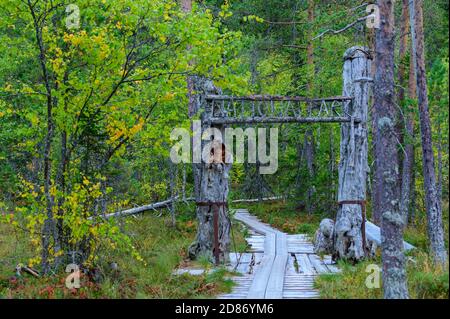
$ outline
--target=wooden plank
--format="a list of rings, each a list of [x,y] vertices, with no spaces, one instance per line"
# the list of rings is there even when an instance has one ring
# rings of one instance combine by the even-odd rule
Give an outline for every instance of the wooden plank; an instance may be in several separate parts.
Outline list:
[[[285,275],[290,274],[295,275],[297,273],[295,265],[295,258],[290,254],[288,254],[288,258],[286,266]]]
[[[248,263],[250,262],[252,257],[252,253],[242,253],[242,257],[240,253],[229,253],[229,259],[231,264],[235,265],[237,262],[238,261],[241,263]]]
[[[316,273],[308,257],[307,258],[307,254],[296,254],[296,257],[299,264],[300,272],[300,273],[307,274],[316,274]]]
[[[256,229],[265,233],[266,234],[264,246],[264,256],[261,261],[261,265],[260,266],[255,273],[254,279],[251,286],[249,291],[248,298],[259,299],[264,299],[265,297],[267,285],[272,270],[272,266],[275,259],[276,247],[276,235],[272,232],[265,229],[261,226],[259,222],[251,222],[252,226]]]
[[[312,298],[319,297],[319,293],[314,291],[299,291],[297,292],[287,292],[283,294],[283,297],[290,298]]]
[[[332,274],[333,273],[339,273],[342,271],[339,268],[333,265],[329,264],[326,265],[326,266]]]
[[[267,286],[266,293],[266,298],[271,299],[281,299],[282,297],[285,271],[288,258],[287,249],[287,239],[285,233],[277,232],[276,235],[276,254],[271,273]]]
[[[304,234],[290,235],[280,232],[249,214],[247,210],[236,210],[235,218],[245,224],[255,235],[246,239],[253,250],[258,249],[262,253],[255,253],[254,274],[249,275],[245,278],[236,277],[236,286],[233,293],[220,296],[260,299],[267,298],[281,298],[298,299],[319,298],[319,293],[314,288],[314,280],[318,273],[330,273],[334,271],[339,271],[337,267],[333,266],[330,259],[326,259],[327,266],[318,256],[313,254],[313,246],[308,236]],[[297,260],[300,272],[297,274],[294,264],[294,259],[288,252],[292,250],[297,252],[295,256]],[[249,265],[248,261],[251,255],[247,253],[242,264]],[[244,294],[245,290],[249,293]]]
[[[288,246],[288,251],[289,253],[300,254],[310,254],[314,253],[314,248],[312,247],[294,247]]]
[[[318,273],[327,273],[329,272],[328,268],[324,265],[318,256],[313,254],[308,255],[308,256],[311,262],[311,263],[317,272]]]
[[[323,256],[323,260],[324,264],[328,265],[332,265],[337,264],[332,260],[332,256],[328,255],[324,255],[326,256]]]
[[[275,257],[274,253],[270,255],[265,255],[262,261],[262,265],[255,274],[254,279],[250,287],[249,291],[248,298],[255,299],[264,299],[266,291],[267,285],[268,280],[270,276],[272,265]]]

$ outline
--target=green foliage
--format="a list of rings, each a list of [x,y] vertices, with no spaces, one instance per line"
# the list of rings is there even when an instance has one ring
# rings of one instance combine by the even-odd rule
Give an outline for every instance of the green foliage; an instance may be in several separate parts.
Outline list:
[[[188,127],[186,104],[186,75],[194,74],[211,78],[225,90],[240,92],[246,88],[245,72],[236,72],[240,67],[237,53],[240,49],[240,32],[229,31],[222,27],[221,21],[231,16],[227,6],[223,6],[217,19],[210,11],[194,6],[192,13],[184,13],[176,2],[167,0],[149,1],[77,1],[81,16],[79,28],[67,28],[64,1],[29,3],[11,0],[4,0],[2,4],[0,30],[2,42],[9,45],[0,47],[0,123],[1,159],[0,174],[5,182],[0,184],[1,198],[14,213],[15,226],[24,228],[31,232],[30,240],[36,247],[36,256],[29,262],[35,265],[46,252],[39,237],[45,224],[57,225],[58,235],[53,236],[48,250],[53,260],[81,247],[86,251],[85,262],[94,264],[100,256],[99,247],[117,249],[141,259],[127,236],[120,232],[112,221],[107,222],[95,216],[117,210],[127,205],[130,195],[141,202],[168,196],[164,175],[168,153],[169,137],[172,127]],[[41,174],[41,165],[49,165],[50,185],[46,186]],[[42,148],[46,140],[50,141],[49,160],[34,149]],[[136,178],[135,172],[145,172]],[[152,169],[146,171],[150,160]],[[130,183],[123,182],[124,178],[130,179]]]
[[[364,5],[355,0],[343,2],[314,2],[314,20],[308,21],[308,1],[278,0],[194,1],[193,12],[183,12],[177,0],[82,0],[75,2],[80,10],[80,27],[73,29],[66,28],[66,1],[38,1],[31,7],[26,1],[2,0],[0,6],[0,98],[0,227],[7,229],[9,236],[0,243],[0,256],[7,254],[9,264],[27,261],[33,265],[39,264],[43,251],[41,234],[45,223],[50,221],[59,226],[63,241],[51,240],[49,249],[51,261],[68,257],[70,250],[84,250],[86,264],[105,268],[109,259],[122,260],[121,267],[133,275],[117,280],[107,275],[101,287],[93,285],[81,290],[77,297],[192,297],[209,296],[230,286],[222,278],[223,272],[199,278],[171,276],[172,269],[182,261],[183,252],[196,229],[194,207],[189,205],[189,212],[178,216],[178,229],[169,229],[156,219],[137,219],[142,222],[105,221],[97,216],[135,206],[165,199],[184,190],[188,197],[194,190],[191,165],[174,167],[168,160],[171,130],[176,127],[189,127],[186,78],[193,75],[208,77],[228,95],[267,94],[324,97],[342,94],[342,54],[353,45],[371,45],[371,33],[360,23],[340,34],[324,33],[327,29],[338,30],[366,14]],[[257,176],[252,165],[234,165],[231,175],[231,197],[235,199],[264,194],[290,196],[287,203],[267,203],[248,206],[263,220],[288,233],[306,233],[312,236],[323,217],[333,218],[336,211],[337,172],[339,161],[339,125],[279,125],[279,170],[271,176]],[[448,2],[426,0],[424,13],[429,97],[435,159],[440,158],[442,169],[436,168],[443,189],[445,230],[448,235],[448,80]],[[415,125],[414,136],[404,136],[399,142],[415,145],[415,214],[405,232],[405,239],[424,251],[428,249],[417,100],[399,101],[403,114],[412,114]],[[380,291],[366,292],[361,285],[364,263],[355,269],[346,264],[343,276],[330,276],[319,279],[330,282],[330,289],[323,288],[325,297],[355,297],[357,293],[370,298],[380,297]],[[422,298],[441,297],[448,289],[444,282],[447,275],[423,269],[426,262],[420,261],[419,270],[410,272],[412,295]],[[0,259],[0,290],[3,296],[73,297],[69,291],[53,291],[30,279],[42,291],[11,289],[2,275],[9,272]],[[312,177],[306,164],[305,145],[307,128],[312,134],[314,158]],[[245,231],[233,223],[237,251],[245,251]],[[50,141],[48,164],[50,185],[44,185],[45,139]],[[307,65],[307,44],[313,45],[313,65]],[[17,236],[29,242],[16,244],[13,236]],[[403,62],[396,58],[396,65],[409,63],[408,53]],[[255,177],[266,187],[256,190]],[[175,175],[172,190],[168,184],[171,174]],[[46,278],[43,282],[53,285],[55,279]],[[15,247],[16,257],[6,250]],[[375,161],[370,150],[369,163]],[[401,13],[397,5],[396,20]],[[346,285],[357,287],[353,292]]]
[[[227,292],[231,290],[232,282],[224,278],[229,274],[224,270],[219,270],[205,276],[192,276],[188,275],[176,276],[171,273],[175,268],[184,263],[186,249],[195,236],[195,229],[186,225],[189,221],[183,209],[178,220],[178,230],[168,226],[168,220],[165,216],[161,217],[152,216],[152,213],[131,220],[120,227],[129,237],[132,244],[143,258],[145,265],[128,255],[123,253],[116,249],[108,249],[102,252],[103,260],[95,265],[101,275],[101,282],[94,282],[85,277],[81,277],[81,288],[77,290],[67,289],[64,285],[65,273],[59,273],[54,277],[36,279],[25,275],[22,283],[15,284],[9,280],[17,260],[23,260],[33,255],[32,247],[24,239],[24,234],[16,231],[9,225],[0,223],[0,290],[0,297],[29,298],[208,298],[222,292]],[[118,266],[118,271],[111,270],[110,262],[115,262]]]

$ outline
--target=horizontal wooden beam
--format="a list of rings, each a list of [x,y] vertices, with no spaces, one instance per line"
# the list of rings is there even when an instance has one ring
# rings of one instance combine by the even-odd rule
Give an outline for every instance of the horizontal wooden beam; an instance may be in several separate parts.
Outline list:
[[[218,124],[222,125],[229,124],[249,124],[272,123],[340,123],[351,122],[351,118],[344,116],[338,116],[334,117],[245,117],[241,118],[225,117],[213,117],[209,119],[211,124]],[[358,118],[354,118],[354,123],[359,123],[362,121]]]
[[[338,96],[322,98],[311,98],[299,96],[288,96],[266,95],[262,95],[240,96],[214,95],[206,95],[206,100],[229,101],[287,101],[310,102],[333,101],[348,101],[353,99],[352,97],[342,96]]]

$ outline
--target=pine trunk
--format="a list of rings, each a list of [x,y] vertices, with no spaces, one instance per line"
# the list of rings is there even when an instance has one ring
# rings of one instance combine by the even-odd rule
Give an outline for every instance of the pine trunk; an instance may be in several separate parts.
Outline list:
[[[404,225],[407,225],[410,207],[412,177],[414,164],[413,159],[414,155],[413,154],[414,150],[412,141],[413,135],[413,124],[411,115],[408,107],[405,107],[403,113],[404,115],[399,118],[401,118],[400,122],[403,127],[399,130],[404,132],[402,140],[404,148],[403,158],[401,172],[401,196],[400,207],[401,213],[404,219]],[[400,62],[398,74],[399,89],[398,94],[398,106],[405,102],[405,93],[404,86],[406,71],[406,63],[405,59],[408,46],[408,35],[409,21],[408,4],[409,0],[403,0],[402,3],[401,26],[400,32],[401,36],[399,52],[399,58]]]
[[[307,128],[305,134],[304,138],[305,146],[306,164],[309,178],[308,179],[307,202],[306,200],[308,214],[312,214],[314,208],[313,207],[312,198],[314,190],[312,182],[314,175],[314,137],[313,132],[311,128]],[[312,38],[312,34],[311,29],[314,22],[314,0],[309,0],[307,14],[308,12],[308,25],[309,23],[308,37],[309,41],[307,47],[307,64],[308,80],[306,85],[307,91],[307,95],[311,98],[313,95],[314,65],[314,48]]]
[[[417,90],[422,146],[422,157],[426,208],[427,212],[428,234],[432,253],[436,263],[444,266],[447,261],[447,255],[445,247],[442,217],[442,210],[441,203],[439,199],[434,168],[434,157],[432,145],[432,137],[427,90],[425,62],[423,22],[423,0],[412,0],[410,3],[410,8],[413,12],[414,22],[414,31],[413,35],[415,48],[415,61]]]
[[[405,261],[403,250],[403,219],[399,210],[400,195],[398,182],[399,178],[398,155],[395,122],[397,111],[394,98],[394,6],[393,1],[388,1],[379,0],[377,3],[380,10],[380,27],[376,33],[376,66],[374,86],[374,109],[376,113],[377,125],[375,140],[375,167],[377,179],[382,191],[380,195],[381,199],[379,206],[381,218],[382,273],[383,279],[384,299],[403,299],[408,298],[408,292],[406,280]]]

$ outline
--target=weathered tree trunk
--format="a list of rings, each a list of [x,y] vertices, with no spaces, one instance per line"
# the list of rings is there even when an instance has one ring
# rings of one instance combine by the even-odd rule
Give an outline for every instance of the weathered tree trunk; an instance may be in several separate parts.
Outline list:
[[[444,236],[442,220],[442,209],[438,194],[434,166],[434,157],[432,145],[432,136],[428,102],[425,63],[424,43],[423,22],[423,0],[412,0],[410,3],[410,8],[413,12],[414,21],[410,22],[414,25],[415,32],[413,34],[415,49],[416,76],[419,111],[422,145],[422,155],[426,208],[427,212],[428,232],[432,254],[436,263],[445,265],[447,261],[447,255],[444,242]]]
[[[304,136],[306,163],[309,178],[308,179],[307,202],[306,200],[308,214],[311,214],[313,210],[312,196],[314,191],[312,182],[314,175],[314,137],[313,132],[311,128],[307,128]],[[307,9],[309,29],[308,32],[307,59],[307,66],[308,78],[306,86],[308,96],[312,97],[313,95],[314,67],[314,48],[312,38],[312,26],[314,22],[314,0],[308,0],[308,9]]]
[[[397,142],[395,128],[395,120],[397,112],[394,99],[394,8],[393,1],[387,0],[379,0],[377,3],[380,9],[380,27],[376,33],[376,52],[377,60],[374,84],[374,109],[377,113],[376,150],[376,175],[382,189],[380,207],[382,219],[381,228],[382,268],[384,299],[401,299],[408,298],[405,267],[405,259],[403,251],[403,219],[399,210],[400,195],[398,181],[399,172]]]
[[[177,196],[175,187],[176,183],[176,179],[178,171],[176,165],[170,161],[169,162],[168,164],[169,168],[169,186],[168,190],[170,194],[170,199],[171,197],[172,201],[169,207],[170,212],[171,216],[171,221],[172,227],[176,228],[176,200]]]
[[[348,123],[342,124],[341,131],[338,201],[366,201],[366,180],[368,171],[367,154],[367,119],[371,62],[371,57],[368,49],[361,47],[352,47],[345,52],[343,77],[344,77],[343,95],[354,97],[353,103],[344,103],[344,111],[348,114],[361,119],[361,123]],[[334,258],[350,259],[356,261],[365,257],[365,245],[362,239],[362,206],[358,204],[341,204],[337,214],[334,232],[335,249]]]
[[[47,100],[46,101],[46,109],[47,123],[43,155],[44,183],[44,192],[46,200],[46,218],[43,225],[41,240],[42,244],[41,261],[42,272],[46,274],[51,270],[50,255],[51,241],[56,239],[55,234],[56,228],[53,211],[54,203],[54,197],[51,195],[50,190],[52,186],[51,176],[52,162],[51,156],[52,150],[52,143],[54,135],[53,108],[54,99],[53,98],[52,85],[50,82],[50,75],[46,65],[47,61],[46,51],[42,34],[42,26],[44,25],[40,19],[36,10],[35,6],[28,2],[28,6],[33,19],[33,24],[36,40],[36,44],[39,51],[39,62],[45,87]]]
[[[437,144],[438,160],[438,187],[437,185],[438,191],[438,197],[442,204],[442,200],[443,184],[442,186],[443,180],[443,172],[442,151],[442,134],[440,118],[438,118],[437,128],[438,138]]]
[[[372,177],[370,186],[371,196],[371,213],[372,220],[375,224],[380,225],[381,223],[381,216],[378,215],[379,211],[380,195],[381,191],[376,175],[372,169]],[[372,137],[374,136],[376,135],[377,126],[376,125],[376,113],[373,109],[373,99],[371,99],[371,106],[372,112],[370,112],[371,132]],[[369,44],[370,52],[375,52],[375,28],[371,28],[369,31]],[[373,54],[372,59],[370,74],[371,78],[374,78],[375,74],[376,56]],[[372,138],[371,145],[371,150],[372,154],[375,154],[375,140]],[[375,158],[375,156],[372,157]]]
[[[404,149],[401,172],[401,191],[400,210],[404,220],[404,226],[408,225],[407,224],[410,206],[411,192],[411,186],[413,170],[413,156],[414,149],[412,140],[413,134],[413,124],[411,115],[408,106],[404,110],[404,117],[400,116],[402,126],[399,131],[404,131],[404,136],[401,140],[405,146]],[[403,0],[402,3],[401,26],[400,31],[401,35],[399,53],[399,58],[398,81],[400,86],[398,92],[398,104],[400,105],[405,99],[405,91],[404,89],[406,69],[405,59],[408,45],[408,35],[409,21],[408,4],[409,0]]]
[[[416,181],[415,176],[416,173],[414,168],[415,162],[415,148],[414,144],[415,138],[414,130],[415,126],[414,119],[414,114],[408,113],[409,117],[406,125],[407,125],[406,129],[408,134],[411,138],[411,142],[408,146],[407,144],[406,153],[410,154],[411,162],[411,175],[409,208],[409,216],[407,216],[409,222],[414,222],[415,216],[416,185],[415,182]],[[410,47],[409,72],[408,85],[408,96],[410,100],[415,100],[416,98],[415,62],[415,50],[413,44],[413,39],[411,36]],[[411,30],[411,34],[413,34],[413,27],[414,26],[410,25]],[[410,17],[409,17],[411,22],[411,15]]]
[[[223,154],[222,142],[219,148],[217,144],[212,144],[209,154],[209,160],[203,161],[199,166],[199,189],[196,195],[198,226],[196,239],[189,248],[189,255],[191,259],[195,259],[201,256],[206,256],[212,260],[215,258],[215,241],[218,240],[218,259],[215,261],[221,263],[227,261],[230,242],[230,233],[231,223],[227,213],[227,208],[225,204],[228,198],[229,186],[229,172],[231,164],[224,162],[225,154]],[[210,128],[209,119],[211,115],[211,105],[203,101],[201,95],[196,102],[206,107],[202,114],[202,133]],[[204,80],[202,84],[203,89],[202,94],[217,94],[217,90],[209,80]],[[224,135],[224,126],[216,126],[215,128],[221,131],[223,137]],[[208,141],[202,141],[202,151]],[[216,230],[215,234],[215,223],[217,223]],[[209,137],[214,140],[212,136]]]
[[[224,261],[227,254],[230,241],[230,221],[226,212],[226,206],[218,206],[220,207],[198,205],[196,211],[199,224],[196,238],[189,248],[189,256],[194,259],[201,255],[205,255],[212,258],[213,254],[214,240],[214,210],[218,209],[218,221],[220,260]],[[223,163],[193,163],[194,189],[194,195],[198,204],[202,202],[226,202],[228,194],[228,172],[231,165]],[[188,76],[187,80],[188,98],[189,99],[188,110],[189,117],[193,117],[199,111],[201,104],[201,96],[193,94],[194,90],[199,89],[201,93],[208,89],[208,85],[212,89],[212,82],[192,76]],[[181,7],[184,12],[190,12],[192,9],[192,0],[181,0]],[[207,128],[202,126],[202,131]]]
[[[404,221],[404,226],[406,226],[411,215],[410,211],[411,207],[413,181],[414,155],[414,146],[412,142],[413,136],[413,121],[409,113],[406,119],[406,125],[405,130],[407,138],[406,143],[404,149],[405,150],[404,155],[402,168],[401,191],[401,197],[400,208]]]

